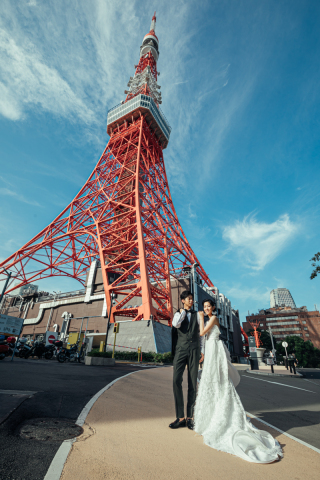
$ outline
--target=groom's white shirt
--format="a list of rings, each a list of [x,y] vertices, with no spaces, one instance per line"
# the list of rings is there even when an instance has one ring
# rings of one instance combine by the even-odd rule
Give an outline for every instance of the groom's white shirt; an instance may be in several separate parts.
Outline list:
[[[190,311],[186,312],[186,310],[183,310],[181,314],[178,310],[175,314],[172,321],[172,326],[179,329],[187,314],[187,318],[190,323],[191,316],[191,312]],[[204,337],[200,337],[200,341],[201,353],[204,353]],[[200,328],[200,317],[198,311],[197,313],[197,321]]]

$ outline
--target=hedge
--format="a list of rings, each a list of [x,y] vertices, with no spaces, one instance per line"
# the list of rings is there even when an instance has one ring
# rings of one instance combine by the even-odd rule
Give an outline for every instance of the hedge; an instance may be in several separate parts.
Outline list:
[[[149,352],[142,352],[142,361],[146,362],[161,363],[173,363],[173,358],[171,352],[163,353],[164,354],[159,353]],[[138,361],[138,352],[123,352],[115,351],[114,359],[119,360]],[[101,352],[97,349],[93,349],[92,351],[87,354],[87,356],[97,357],[112,358],[112,351],[105,352]]]

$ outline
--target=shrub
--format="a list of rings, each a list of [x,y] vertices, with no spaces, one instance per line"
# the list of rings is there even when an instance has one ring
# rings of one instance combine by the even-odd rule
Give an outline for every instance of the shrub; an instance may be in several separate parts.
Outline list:
[[[171,352],[163,353],[165,354],[150,352],[142,352],[142,361],[147,362],[160,363],[164,363],[168,364],[173,362],[173,358]],[[122,360],[133,361],[137,361],[138,357],[137,351],[131,352],[121,352],[115,351],[115,359]],[[94,357],[112,358],[112,351],[105,352],[101,352],[97,349],[94,349],[86,355]]]

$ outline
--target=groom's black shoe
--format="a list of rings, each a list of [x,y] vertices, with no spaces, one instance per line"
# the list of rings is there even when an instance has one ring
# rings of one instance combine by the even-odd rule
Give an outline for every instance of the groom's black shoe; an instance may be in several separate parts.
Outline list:
[[[186,425],[186,420],[184,419],[180,421],[178,418],[168,426],[173,429],[174,429],[182,427],[185,427]]]
[[[194,428],[194,424],[193,419],[188,418],[187,421],[187,427],[191,430],[195,429]]]

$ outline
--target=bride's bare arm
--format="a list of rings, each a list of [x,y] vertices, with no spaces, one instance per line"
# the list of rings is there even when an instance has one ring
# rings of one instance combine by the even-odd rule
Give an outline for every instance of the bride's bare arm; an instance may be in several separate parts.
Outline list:
[[[197,312],[199,313],[200,321],[200,336],[203,336],[210,331],[213,327],[215,325],[219,326],[219,322],[218,318],[214,315],[210,318],[205,327],[204,324],[204,313],[202,312]]]

